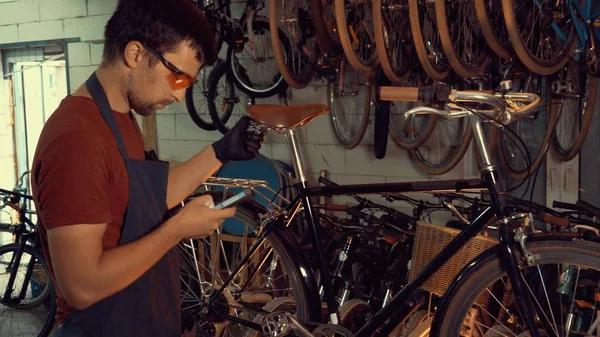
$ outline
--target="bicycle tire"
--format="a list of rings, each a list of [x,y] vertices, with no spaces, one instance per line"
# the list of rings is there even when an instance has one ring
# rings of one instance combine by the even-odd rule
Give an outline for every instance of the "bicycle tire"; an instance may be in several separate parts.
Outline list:
[[[588,75],[584,69],[580,71],[588,78],[589,82],[584,85],[587,96],[585,103],[585,110],[577,112],[580,117],[583,112],[583,117],[580,121],[580,128],[576,138],[572,145],[567,148],[563,147],[560,143],[558,133],[561,118],[565,118],[564,114],[565,111],[560,112],[561,105],[555,105],[551,106],[550,116],[551,122],[556,124],[556,130],[553,134],[551,141],[553,153],[558,160],[566,162],[571,160],[577,156],[584,144],[592,124],[597,97],[596,92],[597,92],[598,78]]]
[[[195,84],[191,86],[186,89],[185,98],[185,103],[188,114],[194,123],[200,128],[207,131],[213,131],[218,129],[210,119],[210,115],[206,114],[201,114],[200,108],[197,108],[194,99],[194,92],[200,90],[205,97],[206,97],[207,90],[210,77],[213,72],[211,71],[222,62],[218,62],[214,67],[210,67],[211,72],[206,73],[209,69],[201,69],[202,76],[200,80]],[[207,119],[204,118],[203,115],[206,115]]]
[[[269,0],[269,22],[273,47],[274,55],[276,59],[278,67],[282,75],[290,87],[296,89],[303,89],[311,83],[315,70],[314,66],[318,57],[318,52],[317,48],[312,48],[310,56],[305,55],[303,50],[299,60],[291,55],[297,48],[296,44],[300,41],[293,41],[284,29],[281,30],[288,36],[289,46],[282,44],[286,41],[281,41],[278,34],[280,17],[277,9],[279,5],[287,3],[276,0]],[[297,63],[305,66],[297,73],[289,67]],[[303,36],[305,45],[313,36]],[[310,6],[306,5],[307,9],[299,8],[308,14]],[[286,54],[287,49],[290,53]],[[297,21],[300,21],[296,16]],[[307,33],[305,30],[303,33]]]
[[[265,88],[257,88],[249,81],[245,81],[250,77],[245,73],[240,73],[236,70],[240,68],[237,66],[235,54],[236,52],[236,48],[235,44],[229,44],[227,51],[227,61],[229,64],[232,77],[235,82],[236,87],[246,94],[258,98],[267,98],[277,94],[283,90],[287,89],[288,85],[280,72],[275,76],[273,82]],[[270,33],[269,22],[255,19],[252,25],[254,31],[261,31]],[[279,35],[279,39],[283,40],[287,39],[282,31],[278,29]],[[268,42],[272,48],[271,38]],[[241,69],[245,69],[242,65]]]
[[[323,4],[322,0],[311,0],[310,7],[311,11],[311,15],[315,29],[316,37],[319,48],[331,56],[338,56],[343,55],[344,51],[339,40],[339,35],[332,37],[331,34],[331,29],[329,29],[330,23],[325,21]],[[333,26],[336,27],[335,22],[335,13],[332,14],[334,22]]]
[[[410,151],[411,157],[416,163],[418,167],[428,174],[433,175],[440,175],[448,172],[454,168],[462,159],[467,151],[472,140],[474,133],[469,121],[465,118],[466,128],[465,134],[461,137],[461,142],[456,151],[444,162],[438,165],[428,162],[418,148]],[[442,122],[445,120],[439,119],[435,122],[438,123]],[[424,144],[420,146],[427,146]]]
[[[473,267],[469,268],[467,263],[468,272],[459,274],[461,277],[450,285],[444,296],[433,321],[431,332],[431,336],[439,336],[441,331],[445,335],[457,335],[463,325],[466,313],[484,289],[507,274],[501,266],[501,262],[496,251],[486,251],[476,259],[488,254],[482,260]],[[581,241],[547,241],[527,243],[527,248],[535,257],[535,264],[539,266],[545,263],[559,263],[594,266],[600,270],[600,250],[597,243]],[[518,248],[515,252],[521,269],[527,267],[525,260]],[[491,250],[498,250],[497,246]]]
[[[370,50],[370,54],[368,59],[362,59],[357,53],[351,40],[348,24],[346,17],[346,9],[345,4],[347,0],[335,0],[334,5],[335,11],[336,23],[344,53],[350,65],[358,71],[365,72],[367,73],[375,70],[379,63],[377,49],[373,46],[369,46]],[[368,6],[368,1],[366,1],[362,13],[366,13],[371,10],[371,17],[373,20],[372,6]],[[351,35],[356,39],[355,33]],[[374,40],[371,44],[375,44]]]
[[[232,116],[235,105],[239,103],[234,100],[232,102],[232,97],[237,98],[236,90],[239,89],[235,84],[231,74],[231,71],[228,63],[224,62],[216,66],[209,81],[207,93],[207,102],[209,114],[216,129],[223,134],[225,134],[229,131],[229,127],[226,124]],[[224,75],[226,79],[225,88],[227,96],[221,107],[225,114],[220,115],[217,109],[216,99],[217,97],[217,87],[219,86],[219,82]],[[254,100],[252,96],[250,96],[250,104],[254,104]],[[246,77],[247,81],[251,80]]]
[[[55,323],[56,307],[56,296],[51,277],[48,279],[49,293],[48,295],[50,300],[49,306],[48,317],[37,337],[48,337]],[[28,245],[25,245],[23,253],[26,253],[35,258],[42,266],[49,278],[51,275],[47,264],[41,251]],[[15,253],[21,248],[19,244],[14,243],[6,245],[0,247],[0,256],[8,252],[14,251]],[[21,306],[23,307],[15,306],[15,308],[20,310],[31,309],[33,305]],[[49,298],[45,297],[37,303],[33,307],[41,305]],[[1,293],[4,294],[4,289]]]
[[[291,284],[293,284],[292,291],[297,292],[295,297],[296,315],[300,322],[306,322],[311,321],[311,316],[308,292],[301,280],[303,275],[293,256],[288,252],[284,243],[285,242],[277,231],[273,231],[267,236],[266,240],[273,248],[277,255],[281,260],[281,264],[285,266],[286,275],[290,278]],[[236,206],[236,218],[244,218],[249,221],[259,224],[261,223],[259,214],[265,214],[265,208],[251,201],[244,201]],[[198,196],[204,194],[210,194],[216,203],[220,202],[223,198],[223,191],[210,191],[206,193],[197,193],[192,196]],[[277,298],[271,301],[284,298]],[[230,191],[229,195],[234,195]]]
[[[411,52],[404,49],[412,50],[412,44],[409,42],[399,50],[390,50],[389,42],[390,28],[382,10],[382,0],[373,0],[372,6],[373,16],[373,26],[375,33],[375,43],[380,64],[387,77],[394,83],[401,84],[406,80],[411,72],[411,68],[413,61],[410,56]],[[403,19],[403,24],[398,29],[398,35],[403,43],[405,41],[410,41],[410,23],[406,15]],[[400,55],[400,62],[391,62],[390,55]],[[406,0],[401,0],[398,2],[406,3]],[[394,8],[395,5],[391,4],[388,7]],[[399,65],[399,68],[395,67],[393,64]],[[388,39],[385,38],[387,34]]]
[[[441,81],[448,77],[450,73],[450,67],[448,63],[442,63],[435,67],[431,62],[425,44],[421,25],[424,23],[421,20],[421,9],[427,7],[425,6],[421,7],[419,0],[408,0],[410,26],[416,53],[419,60],[424,71],[435,80]],[[438,51],[444,59],[447,59],[443,52],[443,47],[439,46]],[[437,26],[433,30],[439,39],[439,34],[437,31]],[[433,26],[436,23],[430,21]]]
[[[508,36],[505,25],[502,11],[496,10],[498,21],[490,19],[490,14],[488,10],[487,4],[491,4],[489,0],[474,0],[475,12],[484,37],[490,49],[498,56],[505,59],[509,59],[514,57],[514,50],[508,38],[504,42],[497,34],[494,29],[494,27],[503,31],[504,35]],[[498,2],[501,6],[501,0],[491,0]],[[492,3],[489,8],[495,8]]]
[[[455,33],[450,31],[451,27],[447,21],[454,19],[449,17],[449,5],[456,5],[467,4],[474,7],[473,2],[458,2],[450,0],[435,0],[435,11],[438,30],[444,52],[451,66],[457,74],[463,77],[468,78],[480,75],[485,71],[490,60],[487,50],[486,45],[481,36],[477,36],[477,29],[473,30],[478,24],[474,8],[469,7],[463,15],[459,15],[459,21],[464,18],[463,23],[471,22],[471,39],[461,36],[456,36]],[[482,45],[474,47],[480,53],[477,57],[476,53],[469,53],[468,51],[455,48],[454,42],[460,42],[461,39],[464,40],[476,41]],[[459,54],[465,54],[471,55],[475,54],[475,59],[471,62],[467,59],[468,56],[463,57]],[[460,35],[460,26],[458,28]],[[474,52],[471,48],[470,52]]]
[[[337,110],[346,110],[337,104],[335,95],[336,87],[342,77],[339,73],[334,82],[330,82],[328,86],[329,107],[331,111],[329,114],[335,137],[342,146],[347,149],[352,149],[359,145],[365,134],[368,126],[371,109],[371,102],[373,94],[373,88],[370,82],[369,75],[365,76],[365,86],[359,86],[358,92],[363,91],[365,96],[363,104],[358,106],[354,105],[349,108],[359,110],[360,120],[357,128],[351,127],[347,129],[354,129],[357,131],[346,138],[343,134],[350,134],[338,123],[339,117]],[[344,59],[338,65],[339,72],[343,72],[345,76],[357,71],[349,66]],[[357,73],[358,80],[363,73]],[[343,100],[344,95],[339,96]]]
[[[528,48],[528,42],[523,40],[519,25],[524,19],[518,18],[515,12],[515,7],[514,0],[502,0],[502,8],[505,22],[510,38],[510,40],[515,52],[522,63],[531,71],[540,75],[549,75],[554,73],[563,67],[569,59],[571,53],[576,44],[577,36],[571,36],[575,31],[572,22],[569,34],[571,42],[562,46],[553,48],[562,51],[551,60],[543,60],[536,57]],[[537,31],[544,31],[546,27],[538,27]],[[540,16],[539,22],[546,22]],[[535,27],[531,27],[531,31],[536,31]],[[535,2],[529,2],[532,4]]]
[[[497,139],[496,144],[500,160],[507,169],[511,178],[519,180],[525,179],[530,174],[534,174],[539,167],[543,162],[549,149],[551,138],[556,126],[556,121],[552,120],[547,107],[545,112],[536,112],[539,113],[546,113],[546,123],[545,127],[537,127],[545,131],[544,136],[540,137],[541,141],[539,148],[531,150],[528,146],[535,144],[535,141],[525,139],[524,141],[528,148],[531,158],[530,168],[520,167],[513,165],[509,158],[515,158],[514,153],[507,153],[507,146],[511,145],[521,147],[520,143],[514,144],[511,140],[506,140],[497,128],[492,127],[490,134],[492,139]],[[535,126],[522,128],[524,134],[519,134],[518,125],[513,123],[507,127],[518,128],[514,131],[522,138],[526,138],[534,134]],[[515,123],[522,123],[525,125],[535,119],[520,119]],[[513,137],[513,135],[507,131],[506,133],[509,137]],[[548,95],[539,95],[544,99]],[[548,93],[550,92],[548,88],[544,91]],[[520,156],[524,155],[518,150]],[[541,106],[545,105],[542,102]]]

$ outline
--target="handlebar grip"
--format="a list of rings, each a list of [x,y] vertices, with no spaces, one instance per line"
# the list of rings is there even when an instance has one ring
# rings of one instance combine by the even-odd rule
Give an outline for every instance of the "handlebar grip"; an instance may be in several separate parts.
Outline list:
[[[394,101],[415,102],[419,102],[419,94],[420,88],[416,87],[399,87],[386,86],[380,87],[379,94],[380,100],[385,101]]]
[[[570,223],[569,219],[555,216],[549,214],[543,213],[542,216],[542,221],[551,225],[559,227],[568,227]]]
[[[379,87],[379,100],[384,101],[424,102],[427,105],[439,102],[447,102],[451,93],[451,89],[446,83],[437,82],[430,86],[414,87],[401,87],[383,86]]]
[[[596,217],[600,217],[600,208],[598,208],[582,200],[578,200],[576,203],[576,204],[579,208]]]

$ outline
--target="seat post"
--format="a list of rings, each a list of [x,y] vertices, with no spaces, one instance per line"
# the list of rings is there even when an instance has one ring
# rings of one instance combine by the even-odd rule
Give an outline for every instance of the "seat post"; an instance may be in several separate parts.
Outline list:
[[[288,144],[291,150],[292,155],[292,159],[297,178],[303,187],[306,187],[307,178],[306,177],[306,173],[303,160],[298,141],[294,128],[286,129],[286,135],[288,139]]]

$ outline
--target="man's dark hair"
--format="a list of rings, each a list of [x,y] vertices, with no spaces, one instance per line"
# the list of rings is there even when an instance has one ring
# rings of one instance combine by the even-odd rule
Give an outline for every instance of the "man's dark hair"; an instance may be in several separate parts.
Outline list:
[[[105,39],[103,57],[106,61],[111,61],[123,55],[126,45],[133,40],[140,41],[160,53],[171,52],[183,41],[189,40],[192,46],[197,52],[196,58],[205,65],[213,65],[217,58],[216,42],[209,22],[196,5],[190,0],[119,0],[117,8],[105,27]]]

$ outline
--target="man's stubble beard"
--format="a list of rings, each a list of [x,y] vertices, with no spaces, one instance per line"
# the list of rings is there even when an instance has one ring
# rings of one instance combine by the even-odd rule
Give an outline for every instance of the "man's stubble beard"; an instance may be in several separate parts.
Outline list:
[[[154,109],[152,105],[148,105],[144,103],[140,95],[134,89],[134,84],[133,86],[134,81],[133,77],[129,77],[127,85],[128,90],[127,91],[127,97],[129,102],[130,108],[138,114],[142,116],[149,116],[155,113],[157,109]]]

